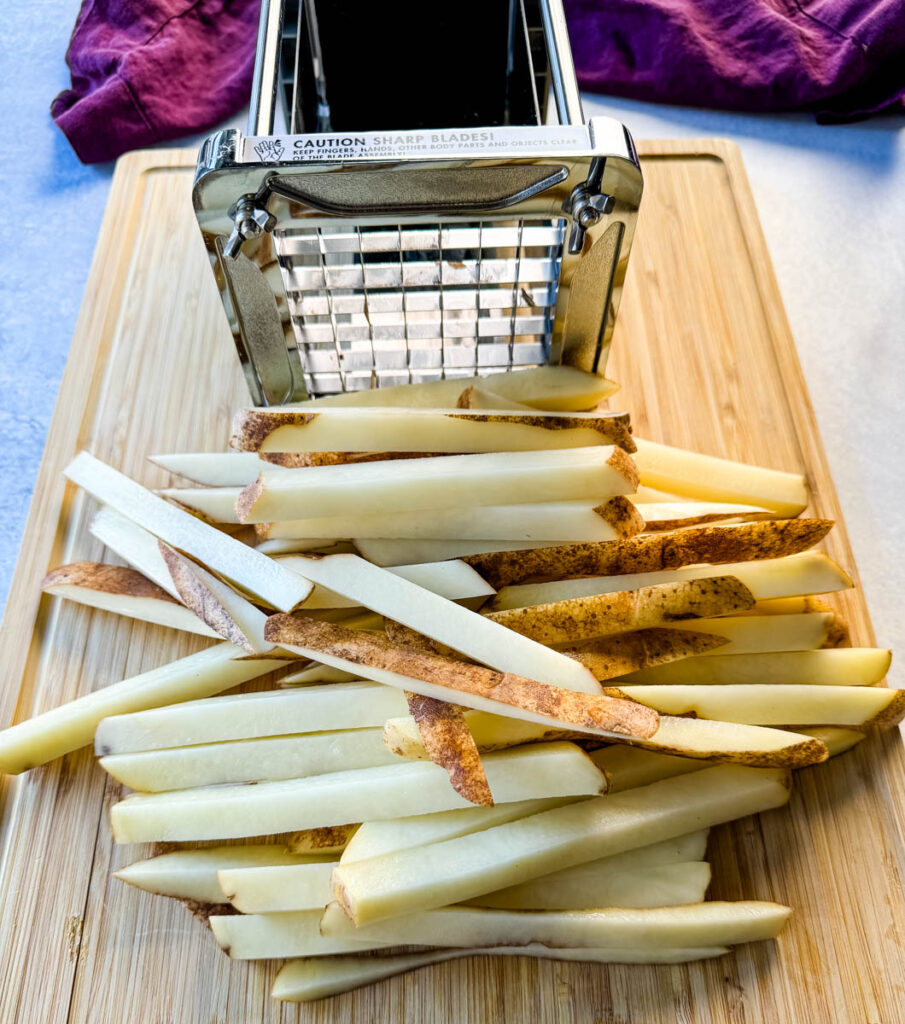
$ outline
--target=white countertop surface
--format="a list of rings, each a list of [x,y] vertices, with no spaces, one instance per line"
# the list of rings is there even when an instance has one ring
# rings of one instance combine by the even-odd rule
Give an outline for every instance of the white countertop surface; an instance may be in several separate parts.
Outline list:
[[[905,432],[901,425],[905,372],[905,117],[885,118],[849,126],[817,126],[809,116],[756,116],[684,109],[585,96],[585,115],[606,114],[623,120],[637,138],[718,136],[733,139],[741,148],[841,500],[879,643],[905,652],[905,623],[897,599],[905,574]],[[48,115],[50,101],[69,81],[63,57],[79,4],[69,0],[45,0],[38,4],[15,4],[4,12],[4,32],[0,37],[0,66],[7,72],[0,80],[0,111],[6,139],[0,173],[4,212],[0,250],[0,478],[6,482],[0,490],[0,603],[5,599],[109,187],[112,166],[82,167]],[[905,686],[901,667],[890,680]]]

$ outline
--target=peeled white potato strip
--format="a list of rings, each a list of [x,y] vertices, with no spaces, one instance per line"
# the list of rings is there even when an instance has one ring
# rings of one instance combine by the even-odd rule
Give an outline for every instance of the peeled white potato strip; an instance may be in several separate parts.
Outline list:
[[[832,529],[833,521],[822,519],[768,521],[725,526],[699,526],[672,533],[645,534],[617,542],[564,544],[530,551],[505,552],[499,551],[464,558],[495,588],[539,580],[584,576],[617,575],[658,572],[701,563],[720,564],[782,557],[798,553],[816,545]]]
[[[725,646],[712,649],[714,655],[750,654],[818,649],[828,640],[834,620],[833,613],[812,612],[802,614],[757,616],[753,615],[730,616],[721,618],[704,618],[678,624],[683,631],[698,630],[705,634],[722,636],[729,641]],[[666,629],[676,628],[673,624],[663,623],[661,628]],[[705,651],[700,656],[711,657],[710,651]]]
[[[651,502],[640,504],[635,500],[636,507],[645,520],[645,531],[660,531],[680,529],[709,523],[754,521],[776,517],[776,513],[758,506],[734,503],[681,501],[671,502]]]
[[[383,948],[395,943],[359,941],[352,938],[327,938],[320,933],[320,924],[324,910],[316,909],[296,913],[260,915],[233,914],[224,916],[214,915],[208,918],[214,937],[225,953],[233,959],[244,960],[273,959],[288,956],[321,956]]]
[[[619,447],[597,446],[564,450],[493,453],[306,468],[276,472],[265,470],[256,482],[244,490],[235,505],[240,523],[263,523],[281,520],[347,514],[350,505],[379,508],[384,513],[447,507],[466,500],[476,506],[590,499],[600,502],[617,495],[632,493],[638,478],[630,456]]]
[[[160,552],[158,540],[154,535],[108,507],[102,506],[92,518],[89,529],[93,536],[120,558],[179,601],[179,596],[165,562]]]
[[[358,925],[459,902],[557,870],[685,834],[692,831],[785,804],[789,797],[789,776],[783,771],[722,765],[627,791],[560,807],[465,836],[338,866],[333,875],[334,896]]]
[[[276,865],[224,867],[217,874],[218,885],[227,901],[242,913],[250,914],[323,909],[331,898],[330,878],[337,861],[325,861],[318,863],[300,863]]]
[[[277,608],[287,611],[306,599],[312,586],[260,553],[172,505],[86,452],[81,452],[66,468],[65,475],[74,483],[174,548],[196,559],[212,571],[229,579]]]
[[[768,469],[705,455],[646,440],[636,438],[638,463],[643,485],[686,497],[709,501],[746,502],[767,508],[785,516],[797,516],[807,506],[809,498],[805,478],[800,474]]]

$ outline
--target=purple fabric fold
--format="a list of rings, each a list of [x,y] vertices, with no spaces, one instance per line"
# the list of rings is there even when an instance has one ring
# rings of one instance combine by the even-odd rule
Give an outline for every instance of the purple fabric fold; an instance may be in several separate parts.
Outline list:
[[[579,83],[584,89],[630,98],[681,105],[749,111],[813,110],[821,121],[848,121],[889,108],[901,110],[905,96],[905,0],[564,0]]]
[[[237,112],[249,99],[260,0],[85,0],[76,22],[67,55],[73,86],[55,98],[50,113],[84,163],[107,161],[127,151],[208,129]]]

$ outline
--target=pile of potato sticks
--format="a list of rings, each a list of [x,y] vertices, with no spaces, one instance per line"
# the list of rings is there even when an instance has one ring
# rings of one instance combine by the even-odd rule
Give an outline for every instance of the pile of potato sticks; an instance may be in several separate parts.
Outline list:
[[[101,502],[90,529],[123,564],[73,563],[50,572],[43,589],[62,598],[221,641],[193,655],[92,693],[0,732],[0,770],[19,773],[93,742],[103,769],[134,792],[113,806],[110,823],[117,843],[176,844],[117,873],[136,887],[189,902],[233,959],[285,959],[272,993],[279,999],[313,1000],[432,963],[478,953],[603,962],[674,963],[722,955],[734,944],[775,937],[791,911],[774,903],[705,901],[711,870],[704,858],[709,827],[786,803],[794,769],[820,762],[905,716],[903,694],[881,686],[891,653],[847,646],[845,627],[817,596],[853,586],[843,569],[816,548],[833,524],[800,517],[809,501],[802,477],[699,455],[634,438],[627,415],[594,411],[609,383],[572,370],[546,368],[491,379],[412,386],[237,414],[229,452],[154,456],[152,461],[194,485],[153,493],[84,452],[70,464],[66,476]]]

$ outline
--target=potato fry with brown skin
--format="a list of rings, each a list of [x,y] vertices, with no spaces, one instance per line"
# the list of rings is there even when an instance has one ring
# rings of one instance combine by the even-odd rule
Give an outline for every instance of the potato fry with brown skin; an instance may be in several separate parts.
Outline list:
[[[329,854],[342,852],[359,828],[359,823],[336,826],[327,826],[309,829],[289,834],[285,837],[285,847],[289,853],[298,854]]]
[[[659,726],[656,713],[639,705],[568,690],[533,680],[405,647],[378,635],[354,631],[302,616],[278,615],[269,617],[265,630],[267,640],[293,649],[337,667],[359,666],[363,674],[380,682],[484,710],[601,735],[650,736]],[[643,710],[649,715],[636,714]]]
[[[641,503],[639,509],[645,519],[645,532],[666,531],[725,521],[747,522],[778,518],[776,513],[756,506],[731,503],[680,501],[674,502]]]
[[[659,627],[594,639],[572,647],[563,648],[561,652],[585,665],[598,681],[614,678],[621,675],[707,653],[729,643],[725,637],[707,633]]]
[[[521,634],[548,645],[569,643],[696,618],[724,615],[747,610],[756,602],[750,590],[734,576],[724,576],[644,587],[639,589],[577,598],[546,604],[487,613],[487,617]]]
[[[781,557],[803,551],[817,544],[832,529],[833,521],[822,519],[755,522],[721,527],[709,526],[695,527],[673,533],[642,535],[622,541],[567,544],[552,547],[468,556],[463,559],[472,566],[495,588],[537,580],[595,575],[612,575],[659,571],[699,563],[715,564]]]

